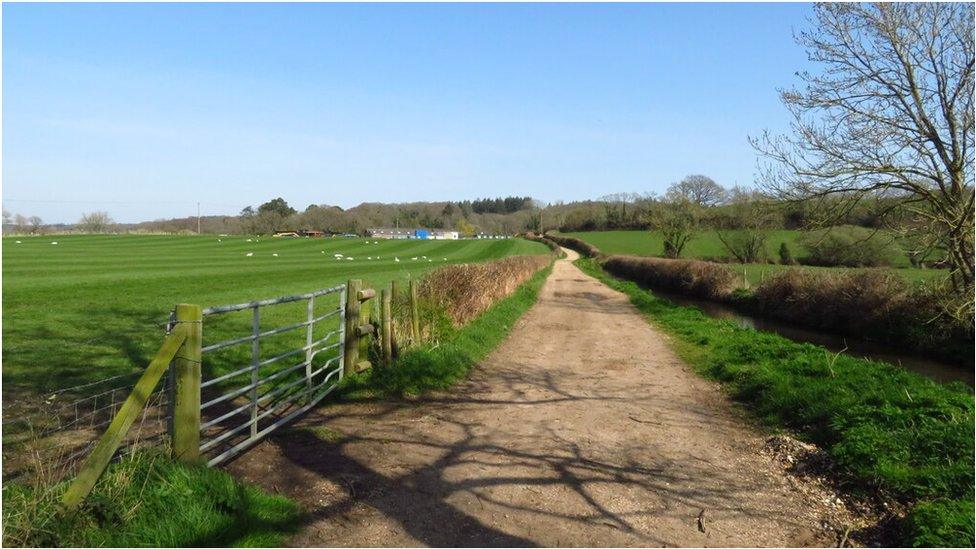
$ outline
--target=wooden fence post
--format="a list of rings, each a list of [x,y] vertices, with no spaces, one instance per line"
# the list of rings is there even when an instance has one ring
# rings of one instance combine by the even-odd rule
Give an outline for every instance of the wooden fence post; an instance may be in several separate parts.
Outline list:
[[[352,279],[347,282],[347,290],[345,320],[345,333],[343,375],[349,375],[355,373],[359,355],[358,328],[360,324],[360,315],[361,303],[359,300],[359,292],[362,287],[362,280],[358,279]]]
[[[361,304],[359,326],[371,325],[373,304],[369,301],[371,297],[370,293],[376,293],[370,288],[365,288],[358,297]],[[360,361],[369,361],[369,334],[359,330],[359,353]],[[357,364],[357,370],[360,368]]]
[[[418,300],[418,293],[416,280],[411,279],[409,283],[409,293],[410,318],[411,324],[411,341],[412,345],[420,345],[420,339],[419,315]]]
[[[381,318],[382,340],[382,350],[383,360],[385,364],[390,364],[392,360],[392,310],[391,295],[392,291],[384,288],[381,292],[382,309]]]
[[[84,461],[77,475],[62,497],[62,505],[71,512],[86,498],[106,468],[134,422],[142,411],[155,388],[186,339],[185,326],[177,326],[165,339],[160,349],[150,363],[94,448]]]
[[[175,379],[173,417],[173,457],[185,462],[195,462],[199,459],[201,403],[202,311],[201,306],[188,304],[177,304],[175,317],[177,325],[185,325],[186,339],[174,358],[173,365]]]
[[[399,312],[401,319],[403,315],[402,306],[398,305],[398,296],[402,291],[401,285],[394,279],[391,283],[391,307],[397,307],[396,312],[391,310],[391,341],[395,341],[398,336],[398,326],[394,321],[396,316]]]

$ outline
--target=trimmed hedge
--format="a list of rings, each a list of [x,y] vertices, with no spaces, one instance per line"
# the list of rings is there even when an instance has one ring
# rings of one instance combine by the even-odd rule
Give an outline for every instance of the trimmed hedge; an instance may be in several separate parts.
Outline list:
[[[546,233],[545,237],[550,239],[562,246],[576,251],[585,257],[596,258],[603,255],[599,249],[583,240],[572,237],[550,234]]]
[[[737,277],[733,270],[725,265],[695,260],[669,259],[649,257],[613,255],[606,259],[602,264],[603,268],[615,275],[646,285],[668,289],[709,299],[726,300],[736,288]]]

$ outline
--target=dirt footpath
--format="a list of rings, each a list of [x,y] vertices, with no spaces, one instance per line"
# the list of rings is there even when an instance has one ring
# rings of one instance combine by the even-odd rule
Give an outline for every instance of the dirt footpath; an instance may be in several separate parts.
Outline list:
[[[411,401],[326,406],[230,465],[233,472],[304,503],[312,515],[291,543],[300,546],[660,546],[766,546],[836,544],[823,533],[814,506],[790,486],[780,469],[758,452],[764,440],[712,383],[699,378],[667,347],[667,338],[646,323],[623,295],[611,290],[564,260],[557,263],[536,304],[517,324],[508,339],[462,384],[449,392]]]

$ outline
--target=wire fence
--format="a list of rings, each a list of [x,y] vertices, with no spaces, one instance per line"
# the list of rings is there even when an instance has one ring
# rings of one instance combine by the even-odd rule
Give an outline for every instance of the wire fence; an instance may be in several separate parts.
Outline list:
[[[57,480],[67,475],[73,474],[118,412],[142,372],[133,372],[65,388],[31,399],[29,404],[21,404],[15,417],[5,417],[3,421],[3,478],[4,482],[28,475]],[[125,453],[140,447],[166,443],[170,413],[170,395],[163,383],[150,396],[138,419],[124,440],[121,452]]]
[[[205,309],[201,391],[201,450],[211,466],[228,460],[318,403],[336,387],[342,376],[346,288],[344,284],[310,293]],[[67,387],[38,396],[17,399],[15,406],[4,405],[2,448],[4,482],[24,478],[57,481],[74,474],[108,428],[144,371],[140,370]],[[172,367],[152,391],[145,405],[123,441],[117,456],[147,446],[170,444],[172,434],[174,375]],[[168,335],[176,323],[173,314],[162,325]]]

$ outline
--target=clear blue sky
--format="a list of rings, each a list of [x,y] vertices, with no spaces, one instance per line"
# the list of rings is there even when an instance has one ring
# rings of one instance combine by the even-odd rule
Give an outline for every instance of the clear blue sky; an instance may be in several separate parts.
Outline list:
[[[53,222],[74,222],[84,210],[105,209],[119,222],[195,214],[198,199],[205,214],[232,213],[279,195],[301,210],[312,202],[352,206],[364,201],[457,200],[487,196],[528,195],[548,201],[592,198],[613,192],[659,192],[688,173],[705,173],[725,185],[752,183],[757,160],[745,137],[788,123],[775,89],[790,85],[808,62],[791,35],[808,24],[809,4],[508,5],[10,4],[3,5],[3,192],[5,209]],[[60,202],[17,202],[10,199]]]

